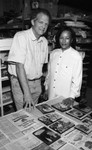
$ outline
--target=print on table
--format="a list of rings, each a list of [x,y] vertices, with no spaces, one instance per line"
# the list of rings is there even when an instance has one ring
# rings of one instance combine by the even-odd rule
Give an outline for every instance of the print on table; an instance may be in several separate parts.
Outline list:
[[[86,126],[87,125],[81,124],[79,124],[75,126],[75,128],[87,134],[89,134],[92,130],[92,126],[91,128]]]
[[[66,113],[71,116],[80,120],[84,118],[86,115],[87,114],[83,112],[74,108],[71,110],[70,110],[67,112]]]
[[[47,104],[42,104],[35,107],[42,112],[44,114],[56,111],[49,105]]]
[[[72,108],[68,106],[63,104],[62,102],[54,104],[51,106],[58,110],[62,112],[64,112],[71,109]]]
[[[49,127],[60,134],[64,133],[66,131],[75,126],[75,124],[68,120],[62,119],[61,119],[57,121],[51,125]]]
[[[60,138],[60,136],[58,134],[46,127],[43,127],[37,130],[38,131],[33,132],[34,135],[48,145],[52,144],[54,142]]]
[[[50,113],[40,117],[37,119],[39,120],[45,124],[45,125],[49,125],[53,123],[61,118],[62,118],[60,114],[56,112],[52,113]]]
[[[80,105],[78,104],[73,107],[83,112],[88,113],[92,111],[92,108],[86,105]]]

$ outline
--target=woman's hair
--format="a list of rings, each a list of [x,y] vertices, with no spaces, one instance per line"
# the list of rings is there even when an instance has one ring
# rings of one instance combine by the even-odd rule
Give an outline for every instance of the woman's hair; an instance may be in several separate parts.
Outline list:
[[[56,45],[55,43],[55,48],[61,48],[59,40],[60,36],[61,35],[63,31],[69,31],[70,32],[72,41],[71,44],[72,47],[75,48],[76,42],[76,38],[74,30],[70,27],[68,26],[63,26],[59,28],[55,37]]]
[[[42,8],[38,8],[38,9],[33,10],[31,16],[31,20],[35,19],[36,18],[38,14],[42,13],[47,16],[49,17],[49,23],[51,23],[51,17],[50,12],[46,9]]]

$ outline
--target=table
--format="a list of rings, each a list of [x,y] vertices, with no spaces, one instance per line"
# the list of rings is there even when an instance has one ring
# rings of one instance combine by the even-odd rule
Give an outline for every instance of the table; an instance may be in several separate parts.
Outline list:
[[[41,150],[39,149],[46,150],[58,150],[56,149],[63,150],[78,150],[80,147],[80,150],[82,150],[84,147],[84,150],[89,150],[92,145],[92,132],[91,132],[88,134],[86,134],[74,128],[74,126],[67,130],[61,134],[51,128],[52,124],[57,123],[58,119],[56,122],[53,122],[50,126],[43,123],[37,119],[43,116],[45,116],[48,114],[44,114],[36,108],[36,107],[44,104],[46,105],[47,103],[50,107],[53,104],[55,104],[65,98],[61,97],[58,97],[57,99],[53,99],[42,103],[37,105],[31,112],[29,110],[28,112],[24,109],[21,110],[7,115],[0,118],[0,150]],[[63,113],[54,109],[55,111],[51,113],[47,113],[50,114],[50,115],[55,113],[59,115],[57,116],[60,116],[59,120],[61,117],[61,123],[63,119],[68,120],[76,125],[80,124],[82,121],[71,116],[70,116],[64,112]],[[65,128],[65,125],[62,127]],[[46,134],[41,134],[44,133],[45,133]],[[76,101],[75,104],[76,106]],[[92,130],[92,125],[91,128]],[[49,136],[47,135],[50,134]]]

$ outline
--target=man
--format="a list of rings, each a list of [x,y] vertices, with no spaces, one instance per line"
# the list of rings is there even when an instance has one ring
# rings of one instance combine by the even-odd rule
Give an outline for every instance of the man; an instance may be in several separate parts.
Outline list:
[[[21,109],[25,106],[26,107],[32,108],[34,105],[38,103],[38,99],[40,94],[41,94],[41,82],[42,70],[43,64],[48,62],[48,43],[45,37],[41,36],[44,35],[47,30],[51,18],[49,13],[47,10],[43,9],[37,9],[39,10],[35,10],[35,14],[32,15],[32,17],[31,22],[32,26],[30,29],[16,33],[13,39],[13,40],[9,54],[8,59],[9,64],[8,69],[10,76],[11,82],[11,86],[14,99],[17,110]]]

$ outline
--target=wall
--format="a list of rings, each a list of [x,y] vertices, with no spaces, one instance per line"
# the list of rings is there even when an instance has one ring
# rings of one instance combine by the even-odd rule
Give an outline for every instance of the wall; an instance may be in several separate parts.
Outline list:
[[[0,0],[0,16],[3,16],[4,14],[4,12],[9,12],[10,10],[14,10],[16,12],[21,12],[21,11],[23,7],[23,0]]]
[[[40,7],[45,8],[49,11],[52,17],[56,17],[57,15],[57,8],[58,10],[57,4],[57,0],[47,0],[49,1],[44,0],[40,0]]]
[[[14,12],[16,12],[21,13],[23,10],[24,14],[24,18],[25,17],[29,14],[31,10],[30,5],[31,2],[35,0],[0,0],[0,16],[3,16],[4,14],[4,12],[9,12],[10,10],[14,10]],[[56,17],[57,13],[57,0],[38,0],[40,5],[39,4],[40,7],[48,9],[53,17]]]
[[[3,16],[3,0],[0,0],[0,16]]]

